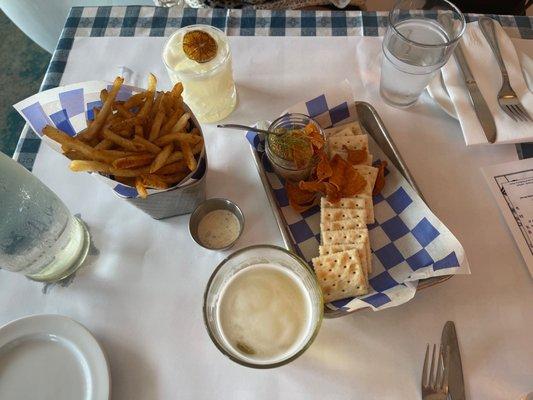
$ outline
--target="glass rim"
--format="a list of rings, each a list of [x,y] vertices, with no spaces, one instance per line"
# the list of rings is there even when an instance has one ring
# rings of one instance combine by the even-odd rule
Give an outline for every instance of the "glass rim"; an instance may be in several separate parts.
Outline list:
[[[309,163],[303,168],[297,168],[296,166],[282,165],[281,166],[280,162],[287,161],[279,156],[271,149],[270,144],[270,135],[265,135],[265,152],[269,161],[273,163],[277,166],[286,170],[293,172],[303,171],[307,169],[314,162],[312,157]],[[272,130],[275,129],[275,125],[287,119],[294,118],[292,117],[302,120],[306,119],[315,125],[324,139],[325,141],[325,135],[323,130],[319,123],[312,117],[306,114],[300,113],[288,113],[277,118],[269,124],[268,130]]]
[[[271,249],[285,253],[296,261],[315,278],[316,283],[321,302],[323,302],[322,292],[316,279],[316,276],[311,268],[302,258],[286,249],[278,246],[266,244],[258,244],[245,247],[234,252],[229,255],[220,262],[212,273],[207,283],[203,298],[203,317],[204,325],[212,342],[222,354],[237,363],[243,366],[256,369],[269,369],[279,367],[287,364],[293,361],[304,353],[314,341],[320,329],[324,313],[324,307],[319,307],[319,316],[313,329],[313,333],[301,348],[291,356],[278,362],[263,364],[252,363],[236,356],[224,348],[215,337],[211,329],[207,319],[207,313],[206,308],[208,294],[215,276],[226,263],[233,258],[247,251],[261,248],[264,249]]]
[[[212,72],[218,68],[226,62],[230,56],[231,52],[228,41],[227,36],[224,31],[214,26],[205,24],[194,24],[179,28],[170,35],[166,41],[162,53],[162,59],[164,64],[168,71],[171,71],[189,78],[192,77],[201,78],[207,74]],[[218,62],[200,74],[192,72],[177,71],[170,67],[166,59],[165,54],[167,47],[170,43],[173,38],[182,32],[192,30],[194,30],[194,28],[198,28],[200,30],[207,28],[216,31],[223,36],[228,47],[228,50],[223,58]]]
[[[392,21],[393,13],[397,8],[400,3],[405,0],[397,0],[392,9],[389,11],[388,18],[389,27],[390,27],[404,40],[420,47],[434,48],[450,46],[460,40],[464,33],[466,29],[466,20],[464,14],[460,11],[456,5],[452,3],[448,0],[439,0],[441,1],[449,6],[453,12],[457,13],[461,17],[460,19],[462,27],[458,35],[453,39],[449,40],[442,44],[425,44],[414,41],[408,38],[398,31],[395,25]]]

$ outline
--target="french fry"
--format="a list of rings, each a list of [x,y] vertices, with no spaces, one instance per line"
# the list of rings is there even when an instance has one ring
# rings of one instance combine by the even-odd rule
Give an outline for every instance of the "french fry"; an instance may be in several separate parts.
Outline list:
[[[104,124],[103,129],[108,128],[123,121],[124,119],[118,112],[114,114],[111,114]]]
[[[163,146],[167,144],[175,141],[184,142],[192,144],[196,144],[202,140],[200,136],[192,135],[188,133],[182,132],[174,132],[160,137],[154,141],[154,145],[155,144],[159,146]]]
[[[152,121],[156,118],[155,117],[160,110],[161,101],[163,96],[163,93],[161,92],[156,92],[155,97],[154,104],[152,108],[150,113],[151,115],[151,119]]]
[[[169,115],[173,112],[171,106],[170,95],[168,92],[164,92],[162,95],[160,105],[160,109],[163,109],[167,116],[168,115]]]
[[[190,118],[190,114],[188,113],[184,113],[172,128],[171,132],[180,132],[184,131]]]
[[[87,127],[83,129],[79,132],[78,133],[75,137],[77,138],[75,139],[82,140],[83,142],[83,137],[85,132],[87,131]],[[89,124],[93,121],[87,121],[87,125],[91,125]]]
[[[101,154],[102,153],[110,158],[114,161],[116,159],[138,154],[138,153],[127,151],[112,149],[104,149],[106,150],[101,150]]]
[[[180,151],[174,151],[168,158],[166,161],[165,165],[167,165],[173,163],[177,161],[183,160],[183,153]]]
[[[91,120],[87,119],[87,127],[80,131],[76,136],[77,139],[86,142],[88,142],[88,139],[86,138],[88,127],[93,123],[94,119],[94,118],[98,113],[100,109],[96,107],[93,107],[93,119]]]
[[[149,141],[153,142],[153,141],[159,137],[161,126],[165,117],[165,113],[164,110],[160,110],[157,114],[153,122],[149,135]]]
[[[123,105],[125,109],[129,110],[140,105],[144,100],[146,96],[146,92],[140,92],[130,97]]]
[[[143,154],[133,155],[121,158],[118,158],[112,162],[113,168],[122,169],[136,168],[138,167],[145,166],[151,163],[154,159],[155,155],[148,153]]]
[[[180,82],[179,82],[174,85],[172,90],[171,91],[171,95],[178,106],[180,104],[181,100],[181,95],[183,91],[183,84]]]
[[[72,160],[88,160],[88,158],[79,152],[75,150],[69,149],[67,148],[63,153],[65,156]]]
[[[103,105],[106,101],[109,94],[107,90],[107,89],[102,89],[100,92],[100,99]]]
[[[149,173],[149,167],[147,166],[148,167],[143,167],[132,169],[119,169],[111,167],[110,175],[111,174],[120,177],[133,177],[133,178],[141,175]]]
[[[180,172],[187,172],[188,170],[187,164],[182,160],[175,162],[165,165],[157,171],[157,174],[160,175],[174,174]]]
[[[202,140],[193,146],[192,151],[194,155],[201,153],[204,147],[203,138],[202,139]]]
[[[173,186],[178,183],[182,181],[190,172],[191,171],[187,171],[185,172],[178,172],[173,174],[163,175],[158,175],[158,177],[169,185],[169,187]]]
[[[118,131],[113,131],[113,132],[122,137],[126,138],[130,138],[132,135],[134,131],[130,128],[129,129],[125,129]]]
[[[154,154],[158,154],[162,149],[148,140],[141,136],[136,135],[133,139],[133,142],[142,146],[145,150],[150,152]]]
[[[110,149],[114,146],[114,142],[113,142],[108,139],[104,139],[101,141],[93,148],[100,150],[105,150]]]
[[[99,137],[95,137],[87,141],[87,144],[94,148],[101,140]]]
[[[113,103],[123,83],[124,79],[120,77],[116,77],[114,81],[113,86],[106,99],[102,106],[101,110],[96,117],[93,122],[88,128],[86,132],[86,136],[89,140],[96,136],[103,126],[106,120],[109,115],[113,110]]]
[[[67,134],[49,125],[48,125],[43,128],[43,134],[49,137],[55,141],[71,149],[79,152],[88,158],[94,160],[99,161],[106,162],[110,159],[104,155],[101,151],[93,148],[87,144],[81,141],[76,138],[71,137]]]
[[[135,125],[134,130],[135,137],[136,136],[141,137],[145,137],[144,136],[143,132],[144,134],[143,126],[141,125]]]
[[[97,117],[101,110],[100,108],[96,107],[94,107],[93,110],[93,120],[89,122],[91,122],[91,125]]]
[[[172,114],[161,128],[161,135],[165,135],[173,131],[173,128],[177,123],[180,119],[184,113],[184,112],[183,108],[179,107],[172,113]]]
[[[168,158],[171,154],[173,150],[174,145],[172,143],[168,143],[163,149],[155,158],[150,166],[150,168],[149,172],[152,173],[156,172],[159,169],[163,166]]]
[[[108,164],[96,161],[86,160],[72,160],[69,167],[72,171],[79,172],[85,171],[90,172],[110,173],[111,168]]]
[[[197,166],[197,162],[194,156],[191,148],[189,143],[188,142],[180,141],[181,147],[183,154],[185,160],[189,169],[193,172],[195,170]]]
[[[143,183],[148,187],[156,189],[164,189],[168,188],[168,184],[157,175],[153,174],[144,174],[140,176],[140,177]]]
[[[125,118],[130,118],[134,117],[134,114],[126,109],[123,105],[119,104],[116,104],[116,107],[118,114]]]
[[[134,151],[134,152],[140,150],[141,150],[140,146],[135,144],[133,141],[126,139],[121,136],[116,134],[109,129],[105,128],[103,132],[104,137],[127,150]]]
[[[135,179],[137,178],[131,177],[123,177],[115,176],[115,180],[128,186],[135,187]]]
[[[135,182],[135,187],[140,197],[144,199],[148,196],[148,193],[141,177],[136,177]]]
[[[148,79],[148,86],[146,94],[146,99],[141,109],[138,114],[138,116],[144,118],[149,116],[153,103],[156,90],[157,78],[150,72]]]
[[[144,122],[144,118],[142,118],[138,116],[134,116],[134,117],[127,119],[125,119],[111,123],[108,128],[114,132],[117,132],[130,129],[134,126],[138,124],[142,124]]]

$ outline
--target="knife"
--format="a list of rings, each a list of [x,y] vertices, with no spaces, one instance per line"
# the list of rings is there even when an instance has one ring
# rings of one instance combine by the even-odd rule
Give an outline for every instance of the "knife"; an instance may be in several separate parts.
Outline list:
[[[459,43],[454,52],[456,61],[461,71],[471,100],[476,114],[481,124],[482,128],[489,143],[494,143],[496,140],[497,132],[495,122],[486,102],[482,96],[474,77],[468,65],[461,47],[461,43]]]
[[[449,368],[448,379],[449,393],[451,396],[452,400],[465,400],[465,393],[461,359],[454,322],[452,321],[447,321],[443,329],[441,339],[441,343],[444,348],[449,348],[449,352],[443,352],[446,359],[449,355]],[[448,361],[444,358],[444,366]]]

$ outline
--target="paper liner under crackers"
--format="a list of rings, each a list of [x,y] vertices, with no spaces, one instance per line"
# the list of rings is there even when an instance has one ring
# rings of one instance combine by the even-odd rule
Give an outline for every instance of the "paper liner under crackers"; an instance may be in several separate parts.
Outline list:
[[[369,151],[373,156],[374,164],[386,159],[388,163],[385,186],[381,194],[372,198],[372,212],[376,221],[368,226],[372,259],[368,294],[327,303],[327,308],[349,312],[366,307],[378,310],[403,304],[413,298],[416,292],[418,280],[438,276],[470,273],[467,260],[462,246],[451,232],[432,212],[381,150],[372,138],[368,136]],[[278,205],[286,221],[295,247],[300,255],[312,266],[312,259],[319,256],[319,246],[321,242],[320,209],[318,205],[300,214],[290,207],[283,179],[275,174],[264,152],[264,137],[254,132],[247,132],[247,139],[262,158],[262,164]],[[346,81],[284,111],[310,115],[324,128],[341,126],[358,120],[350,84]],[[334,210],[345,214],[340,220],[357,218],[357,214],[350,209]],[[354,123],[345,134],[349,136],[357,134],[360,127]],[[332,244],[344,250],[353,250],[341,244]],[[268,123],[257,123],[267,129]],[[326,247],[324,254],[330,254]]]

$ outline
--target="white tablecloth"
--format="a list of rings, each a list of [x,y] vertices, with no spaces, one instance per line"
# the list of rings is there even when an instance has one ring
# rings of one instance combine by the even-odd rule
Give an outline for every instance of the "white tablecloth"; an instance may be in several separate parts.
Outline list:
[[[201,306],[204,287],[213,269],[226,253],[204,251],[191,240],[187,231],[188,215],[157,222],[113,195],[111,189],[87,174],[69,172],[66,160],[42,145],[33,172],[65,201],[73,213],[80,213],[88,224],[100,254],[91,258],[69,287],[55,287],[43,295],[42,285],[5,271],[0,271],[0,324],[25,315],[37,313],[61,313],[86,324],[107,351],[112,375],[112,398],[117,400],[188,399],[410,399],[419,398],[420,375],[426,342],[438,342],[444,321],[455,320],[462,352],[467,399],[516,399],[533,389],[533,311],[533,283],[481,175],[479,167],[516,159],[514,145],[466,148],[457,122],[438,109],[424,93],[419,104],[407,110],[390,109],[378,98],[380,38],[307,38],[231,37],[239,96],[239,105],[228,121],[246,123],[277,116],[281,111],[319,89],[348,78],[353,85],[357,99],[369,101],[377,108],[430,206],[463,244],[471,266],[471,276],[458,276],[441,285],[419,292],[409,304],[379,312],[364,311],[335,320],[325,320],[316,341],[309,350],[292,364],[275,370],[260,371],[241,367],[222,356],[210,340],[203,326]],[[236,248],[258,243],[282,243],[252,160],[248,146],[241,132],[224,131],[205,125],[209,161],[208,196],[228,197],[239,203],[246,217],[246,229]],[[142,73],[155,72],[163,84],[169,84],[159,57],[164,38],[76,38],[63,77],[63,83],[114,77],[118,65],[125,65]]]

